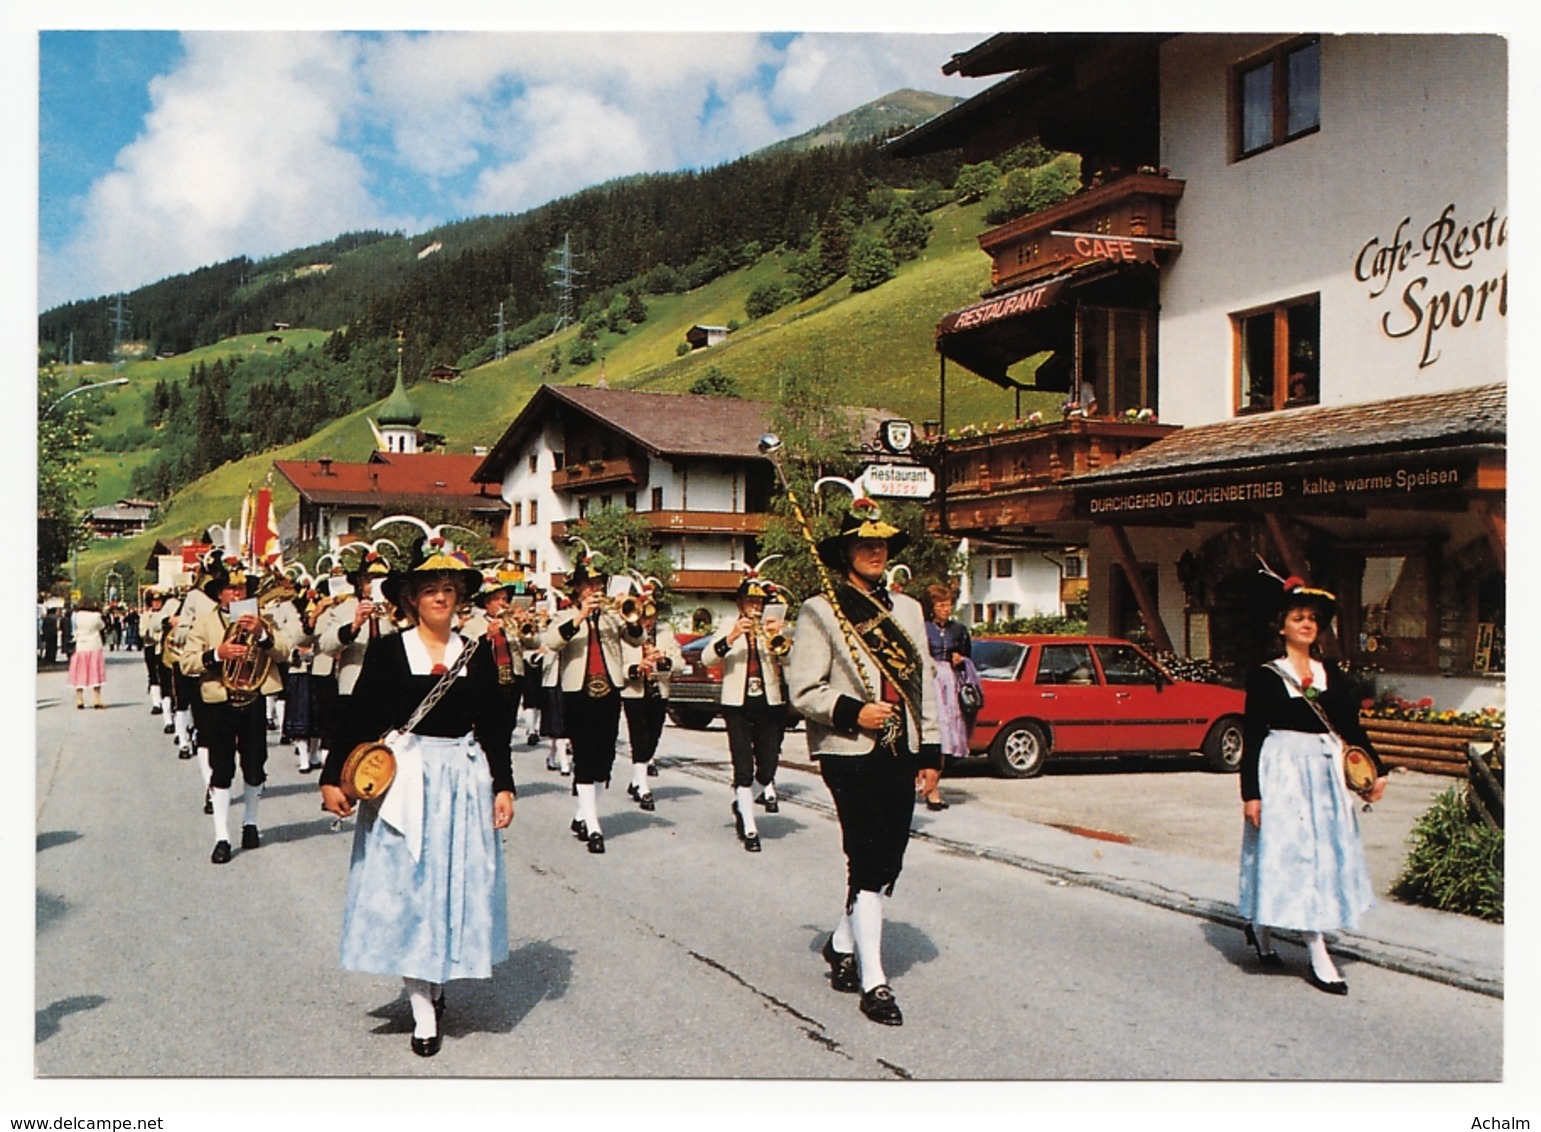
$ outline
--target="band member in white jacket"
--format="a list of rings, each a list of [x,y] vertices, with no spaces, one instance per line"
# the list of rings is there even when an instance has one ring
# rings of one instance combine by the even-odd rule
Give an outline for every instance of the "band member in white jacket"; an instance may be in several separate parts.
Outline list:
[[[917,790],[929,795],[942,765],[935,682],[921,607],[913,598],[888,590],[882,579],[890,556],[907,544],[907,535],[881,518],[871,500],[856,500],[838,533],[817,543],[824,569],[825,591],[803,602],[788,666],[791,702],[806,720],[808,745],[835,803],[847,865],[846,908],[822,950],[836,990],[861,993],[860,1009],[867,1018],[885,1025],[902,1025],[902,1016],[882,967],[883,896],[891,895],[903,864]]]
[[[332,712],[323,746],[328,752],[333,748],[332,730],[346,716],[368,647],[374,639],[397,632],[389,605],[378,590],[390,573],[389,562],[373,550],[361,560],[353,578],[335,572],[327,581],[329,595],[333,600],[317,618],[313,630],[317,640],[317,652],[312,665],[312,674],[323,677],[330,676],[336,680],[336,710]]]
[[[257,810],[265,775],[267,744],[265,698],[281,690],[275,659],[288,654],[298,644],[298,637],[269,619],[250,612],[232,616],[231,603],[256,593],[238,562],[231,561],[224,572],[214,573],[203,591],[217,604],[194,622],[179,662],[183,672],[198,680],[211,768],[211,803],[216,842],[210,861],[218,866],[232,860],[227,820],[238,757],[244,785],[243,851],[260,847]],[[245,667],[254,678],[254,687],[230,686],[230,666]],[[243,634],[231,634],[238,625]]]
[[[733,800],[731,806],[737,833],[745,851],[760,852],[761,843],[753,810],[755,801],[763,799],[768,814],[780,811],[774,787],[785,728],[785,703],[781,659],[785,652],[786,631],[780,620],[763,617],[767,599],[778,596],[778,587],[759,575],[767,558],[748,570],[736,593],[738,617],[718,631],[703,648],[701,655],[704,665],[722,668],[721,711],[727,729],[733,769]]]
[[[572,833],[586,843],[590,853],[604,854],[605,844],[597,812],[597,789],[609,783],[615,756],[621,710],[620,687],[625,683],[622,637],[641,640],[641,624],[627,625],[610,607],[604,595],[609,576],[586,546],[577,554],[570,580],[573,608],[553,618],[541,638],[553,655],[546,663],[558,666],[557,683],[562,693],[564,718],[573,753],[577,813],[571,824]]]
[[[684,661],[671,626],[660,621],[656,593],[646,586],[640,593],[642,638],[638,642],[623,636],[622,651],[626,681],[621,692],[631,750],[631,782],[627,794],[645,811],[654,811],[655,802],[647,782],[651,763],[656,754],[667,710],[671,675]]]

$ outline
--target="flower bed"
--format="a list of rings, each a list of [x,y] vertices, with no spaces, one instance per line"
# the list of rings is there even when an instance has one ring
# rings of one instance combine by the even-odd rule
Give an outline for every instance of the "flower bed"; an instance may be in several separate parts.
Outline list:
[[[1386,765],[1460,777],[1466,777],[1468,745],[1475,742],[1488,743],[1503,740],[1501,716],[1495,725],[1383,718],[1363,711],[1360,720],[1377,753]]]

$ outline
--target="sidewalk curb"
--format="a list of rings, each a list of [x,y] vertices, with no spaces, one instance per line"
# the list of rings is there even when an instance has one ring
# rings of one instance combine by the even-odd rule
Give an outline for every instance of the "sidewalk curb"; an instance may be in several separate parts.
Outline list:
[[[1006,850],[912,828],[911,837],[945,849],[1047,876],[1063,883],[1087,887],[1241,931],[1244,924],[1234,903],[1197,895],[1151,881],[1108,873],[1092,872]],[[1333,945],[1336,954],[1380,967],[1499,999],[1505,997],[1502,976],[1496,978],[1466,960],[1357,932],[1335,934]],[[659,758],[659,764],[704,780],[723,783],[732,777],[714,769],[728,765]],[[801,792],[779,795],[781,804],[798,806],[835,819],[834,805]],[[1275,938],[1298,944],[1302,942],[1298,932],[1275,930]],[[781,767],[817,776],[817,770],[783,760]],[[1024,822],[1047,831],[1053,827]],[[1426,911],[1406,906],[1408,912]]]

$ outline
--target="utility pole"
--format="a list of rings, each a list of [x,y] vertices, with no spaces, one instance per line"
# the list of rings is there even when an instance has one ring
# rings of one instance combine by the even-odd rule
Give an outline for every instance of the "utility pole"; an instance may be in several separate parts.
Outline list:
[[[557,316],[554,329],[558,331],[575,322],[575,295],[577,287],[577,278],[584,273],[574,267],[575,256],[571,247],[570,233],[566,233],[561,247],[555,254],[555,261],[549,269],[553,277],[553,285],[557,293]]]
[[[505,338],[506,328],[504,303],[500,301],[497,317],[494,325],[496,330],[496,341],[495,360],[501,361],[506,357]]]
[[[120,291],[115,298],[115,312],[111,320],[113,331],[113,349],[115,365],[121,367],[124,359],[122,353],[124,334],[127,323],[128,315],[124,309],[124,294]]]

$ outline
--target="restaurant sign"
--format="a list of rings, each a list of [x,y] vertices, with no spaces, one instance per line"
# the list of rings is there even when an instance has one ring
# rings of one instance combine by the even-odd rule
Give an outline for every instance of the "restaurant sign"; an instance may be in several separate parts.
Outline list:
[[[935,492],[935,476],[931,468],[921,465],[886,463],[869,465],[858,478],[857,482],[870,496],[921,500],[929,500]]]
[[[1186,519],[1240,507],[1294,503],[1331,505],[1337,503],[1390,505],[1398,499],[1413,500],[1425,495],[1458,490],[1471,480],[1473,464],[1448,458],[1426,461],[1409,458],[1399,464],[1368,467],[1317,467],[1276,472],[1258,468],[1240,479],[1217,481],[1211,476],[1182,482],[1168,475],[1133,486],[1114,488],[1076,488],[1076,515],[1118,521],[1125,518],[1178,517]]]
[[[939,322],[937,333],[943,335],[960,332],[1045,308],[1059,300],[1069,281],[1068,275],[1018,289],[949,314]]]

